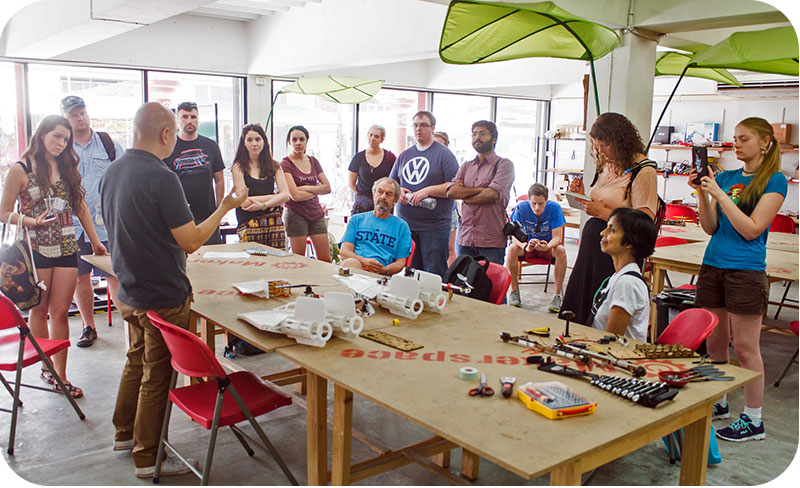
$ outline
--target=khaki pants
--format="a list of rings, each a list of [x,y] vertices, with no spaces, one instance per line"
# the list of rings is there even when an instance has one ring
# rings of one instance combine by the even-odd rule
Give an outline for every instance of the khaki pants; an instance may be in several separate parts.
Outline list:
[[[155,465],[157,452],[172,373],[171,356],[159,330],[152,325],[146,316],[147,310],[135,309],[120,301],[120,311],[129,328],[129,344],[126,363],[120,382],[113,420],[116,431],[115,440],[120,441],[134,439],[133,458],[136,467],[149,467]],[[164,320],[188,330],[190,312],[191,296],[181,306],[165,309],[155,310]]]

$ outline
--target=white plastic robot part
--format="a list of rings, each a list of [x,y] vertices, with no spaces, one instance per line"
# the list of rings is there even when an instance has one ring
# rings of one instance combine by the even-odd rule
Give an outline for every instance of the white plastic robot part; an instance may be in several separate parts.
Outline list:
[[[312,322],[300,321],[293,319],[286,319],[281,324],[282,331],[288,335],[301,337],[326,342],[331,338],[333,330],[332,326],[327,322]]]
[[[432,312],[441,313],[445,307],[447,303],[447,299],[446,295],[439,293],[432,293],[421,291],[420,294],[420,298],[425,306],[425,309]]]
[[[381,293],[376,297],[376,301],[382,306],[390,310],[390,312],[410,319],[416,319],[420,314],[424,307],[423,302],[417,298],[415,299],[408,299],[386,293]]]

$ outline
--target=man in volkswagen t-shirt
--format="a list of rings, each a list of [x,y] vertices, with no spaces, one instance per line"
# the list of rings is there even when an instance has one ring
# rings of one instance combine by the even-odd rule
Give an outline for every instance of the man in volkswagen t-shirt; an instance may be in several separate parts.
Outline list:
[[[192,102],[183,102],[177,106],[176,114],[179,130],[173,153],[163,161],[178,175],[196,224],[202,222],[214,212],[224,196],[224,172],[225,167],[219,147],[216,142],[197,133],[199,123],[197,103]],[[205,244],[220,244],[221,240],[218,228]]]
[[[458,163],[453,153],[446,147],[434,140],[435,120],[434,115],[427,111],[420,111],[413,118],[413,125],[416,144],[402,152],[392,170],[390,176],[401,184],[402,193],[395,214],[408,223],[416,249],[412,262],[412,267],[443,276],[447,268],[448,244],[454,202],[446,197],[447,187],[458,171]],[[419,205],[422,200],[433,196],[437,202],[435,208],[429,209]]]

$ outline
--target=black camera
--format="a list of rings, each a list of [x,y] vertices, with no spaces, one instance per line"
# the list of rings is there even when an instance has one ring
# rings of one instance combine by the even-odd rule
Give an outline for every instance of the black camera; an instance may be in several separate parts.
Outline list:
[[[504,225],[503,230],[504,235],[509,236],[513,236],[519,241],[524,243],[528,241],[528,236],[520,223],[516,221],[509,221]]]

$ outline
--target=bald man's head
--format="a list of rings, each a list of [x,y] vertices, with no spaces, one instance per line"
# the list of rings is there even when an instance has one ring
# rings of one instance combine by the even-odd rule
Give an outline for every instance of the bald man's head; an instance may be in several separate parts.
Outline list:
[[[134,118],[134,136],[133,147],[151,152],[161,159],[168,157],[171,153],[176,141],[177,123],[173,113],[161,104],[157,102],[149,102],[142,105],[137,111]]]

